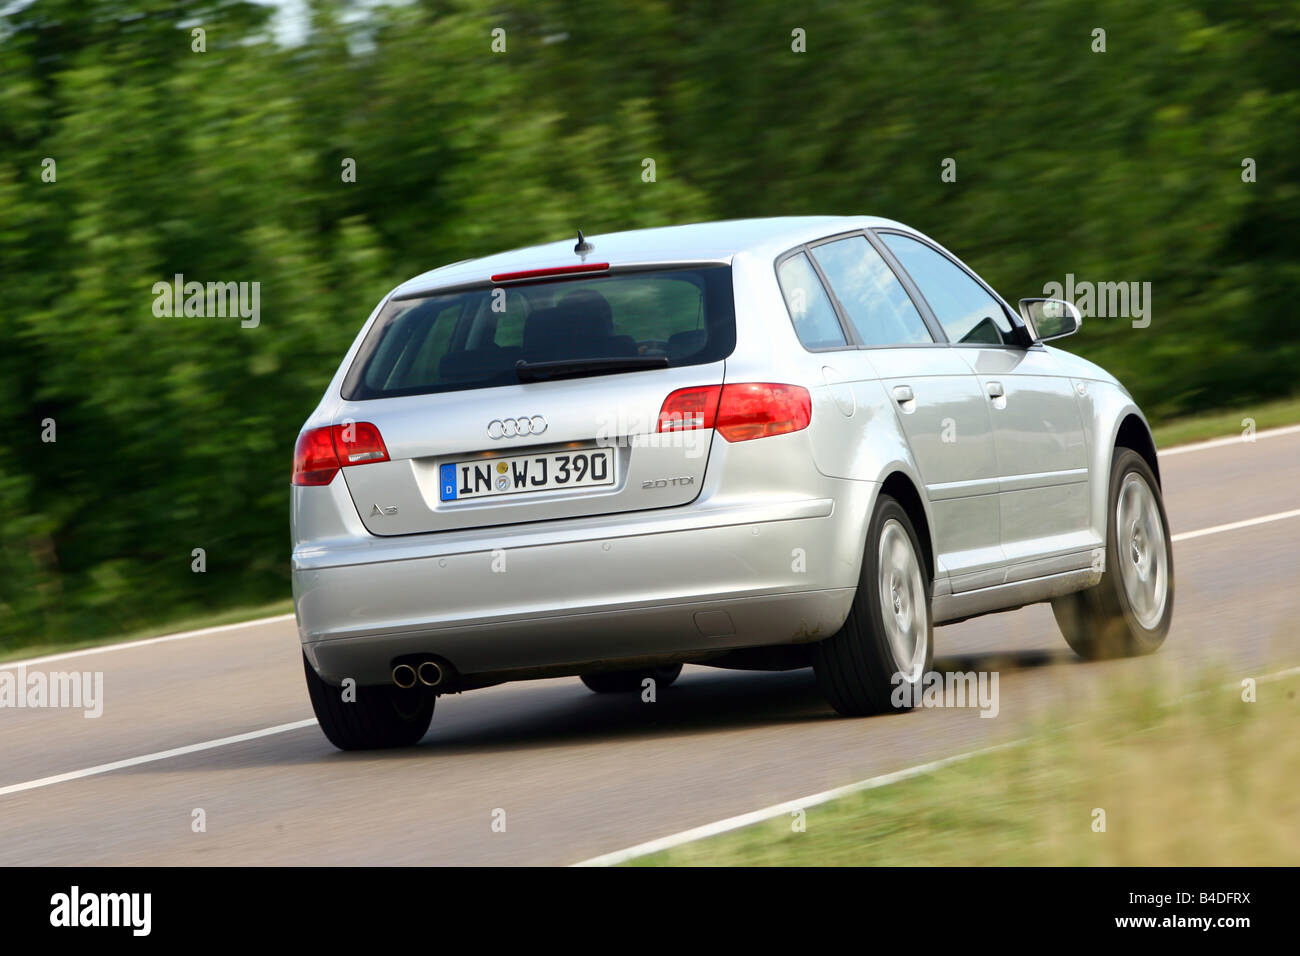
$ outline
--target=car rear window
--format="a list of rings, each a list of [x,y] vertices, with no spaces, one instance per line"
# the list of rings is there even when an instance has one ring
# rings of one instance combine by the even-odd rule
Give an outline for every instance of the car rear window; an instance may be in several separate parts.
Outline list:
[[[727,357],[735,346],[735,325],[730,266],[707,267],[616,273],[587,279],[480,288],[390,301],[371,329],[344,381],[343,398],[357,400],[518,384],[517,362],[663,357],[669,367],[711,363]]]

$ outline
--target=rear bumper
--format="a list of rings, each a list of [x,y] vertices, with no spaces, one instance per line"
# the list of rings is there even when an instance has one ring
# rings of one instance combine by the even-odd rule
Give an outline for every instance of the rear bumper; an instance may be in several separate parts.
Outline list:
[[[853,597],[861,554],[861,527],[851,516],[868,514],[876,484],[837,481],[835,496],[675,509],[493,529],[382,539],[368,538],[294,551],[293,581],[300,636],[312,665],[332,683],[350,676],[363,685],[388,681],[394,657],[424,653],[445,659],[463,676],[570,667],[578,669],[608,662],[699,656],[732,648],[815,640],[831,635],[843,624]]]

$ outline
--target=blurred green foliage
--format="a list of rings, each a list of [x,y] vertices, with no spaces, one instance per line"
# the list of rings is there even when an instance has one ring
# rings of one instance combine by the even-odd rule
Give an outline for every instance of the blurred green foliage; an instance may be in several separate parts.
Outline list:
[[[277,43],[266,7],[222,0],[39,0],[7,4],[0,30],[0,645],[85,637],[287,594],[287,474],[294,437],[371,307],[397,281],[449,261],[569,235],[707,219],[811,213],[870,213],[897,218],[937,236],[1014,300],[1066,279],[1152,282],[1152,326],[1138,330],[1122,319],[1094,320],[1068,345],[1118,373],[1155,418],[1290,392],[1300,363],[1300,329],[1293,312],[1300,283],[1299,6],[1278,0],[1077,3],[1059,0],[773,2],[430,0],[384,6],[313,0],[303,43]],[[236,319],[155,318],[151,285],[179,273],[192,280],[261,282],[261,325],[245,330]],[[207,573],[191,573],[191,549],[206,549]],[[957,182],[940,182],[943,158],[957,160]],[[1244,158],[1256,160],[1258,182],[1242,183]],[[642,159],[655,159],[657,182],[642,182]],[[492,52],[492,29],[505,29],[506,53]],[[805,30],[807,53],[792,52],[792,30]],[[356,183],[342,182],[343,159],[356,160]],[[206,31],[206,52],[192,52],[194,26]],[[56,421],[57,442],[40,440],[44,419]],[[1106,53],[1091,51],[1097,27],[1106,29]],[[56,182],[42,181],[44,158],[56,160]]]

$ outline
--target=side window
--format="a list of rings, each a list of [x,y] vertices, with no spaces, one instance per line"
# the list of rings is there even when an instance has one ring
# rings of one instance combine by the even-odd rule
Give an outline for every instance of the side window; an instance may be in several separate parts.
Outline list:
[[[852,236],[815,246],[812,252],[863,344],[871,346],[931,343],[933,338],[902,284],[887,263],[863,236]]]
[[[800,253],[784,260],[778,267],[778,279],[797,334],[804,346],[810,349],[831,348],[848,345],[832,304],[814,269],[804,253]]]
[[[1013,343],[1012,326],[1001,304],[957,264],[922,242],[900,234],[884,233],[881,238],[898,259],[919,288],[951,342],[999,345]]]

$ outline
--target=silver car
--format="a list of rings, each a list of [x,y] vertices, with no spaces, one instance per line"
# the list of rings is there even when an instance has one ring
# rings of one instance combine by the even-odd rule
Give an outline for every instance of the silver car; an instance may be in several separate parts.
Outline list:
[[[933,626],[1049,600],[1067,643],[1084,658],[1147,653],[1163,642],[1174,603],[1172,557],[1153,436],[1127,390],[1096,365],[1044,344],[1079,329],[1079,311],[1058,299],[1021,299],[1017,310],[939,243],[893,220],[855,217],[808,217],[709,223],[575,238],[439,268],[399,285],[374,309],[298,438],[292,480],[292,565],[295,605],[310,696],[324,733],[340,749],[409,745],[426,733],[437,696],[513,680],[576,674],[595,692],[635,692],[672,683],[684,662],[772,670],[811,666],[828,701],[842,715],[889,710],[931,667]]]

